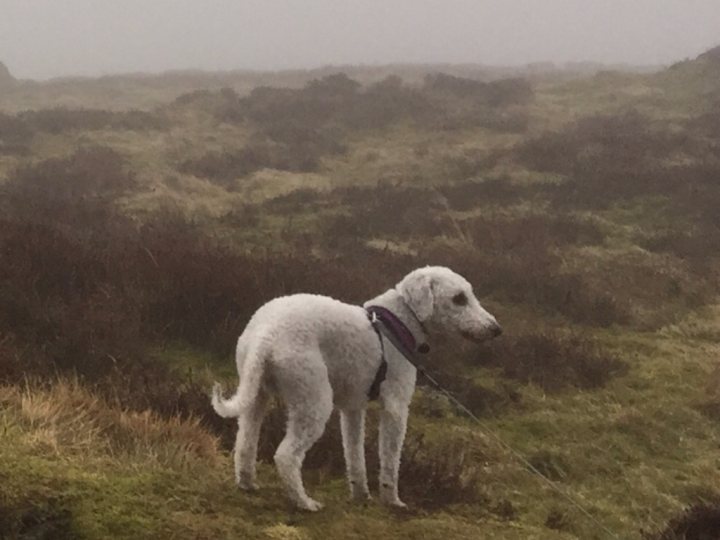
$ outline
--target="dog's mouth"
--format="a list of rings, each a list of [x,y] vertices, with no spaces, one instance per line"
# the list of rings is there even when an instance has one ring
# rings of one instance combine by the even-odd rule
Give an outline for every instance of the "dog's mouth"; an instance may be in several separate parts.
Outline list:
[[[492,338],[492,334],[488,333],[479,334],[468,331],[461,331],[460,333],[464,339],[471,341],[475,343],[482,343]]]

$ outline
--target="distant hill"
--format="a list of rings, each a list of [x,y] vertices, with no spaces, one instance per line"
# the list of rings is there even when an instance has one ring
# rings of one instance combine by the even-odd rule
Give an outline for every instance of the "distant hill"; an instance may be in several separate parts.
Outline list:
[[[703,53],[694,59],[688,59],[677,63],[657,75],[657,81],[667,97],[679,103],[684,103],[693,110],[714,108],[720,99],[720,45]]]
[[[718,64],[720,67],[720,46],[716,46],[718,47],[713,48],[698,56],[697,60],[702,61],[714,63]]]
[[[701,54],[694,59],[687,59],[674,64],[668,68],[667,72],[678,72],[685,75],[708,73],[716,73],[720,72],[720,46],[711,49]]]
[[[7,87],[14,86],[17,81],[12,75],[7,67],[0,61],[0,89]]]
[[[459,77],[487,82],[505,78],[522,77],[534,82],[569,80],[586,77],[607,69],[628,72],[651,72],[653,67],[643,67],[581,63],[558,65],[548,62],[516,66],[488,66],[480,64],[408,64],[327,66],[310,70],[257,71],[241,70],[209,72],[198,70],[173,71],[155,74],[135,73],[97,77],[70,77],[53,79],[46,81],[28,81],[15,85],[16,91],[5,93],[0,100],[0,110],[13,111],[60,106],[122,110],[134,108],[149,109],[172,100],[183,94],[202,89],[217,89],[228,87],[243,95],[260,86],[299,88],[311,80],[342,72],[362,84],[372,84],[392,75],[397,75],[410,84],[420,84],[426,75],[440,72]]]

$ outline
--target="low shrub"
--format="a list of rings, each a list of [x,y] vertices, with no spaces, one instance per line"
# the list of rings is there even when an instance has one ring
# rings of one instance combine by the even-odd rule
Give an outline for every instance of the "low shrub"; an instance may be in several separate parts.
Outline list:
[[[82,206],[91,214],[103,212],[107,209],[100,203],[89,206],[89,199],[112,199],[135,186],[134,177],[125,164],[124,158],[113,149],[102,146],[90,146],[78,150],[67,158],[51,158],[18,169],[5,185],[6,191],[13,202],[12,207],[22,207],[23,212],[29,212],[40,217],[47,212],[64,211],[70,206],[78,208]]]
[[[531,85],[526,79],[520,78],[508,78],[490,82],[486,85],[486,98],[489,105],[493,107],[503,107],[526,104],[532,101],[534,97],[534,92]]]
[[[506,178],[494,178],[481,181],[468,181],[439,187],[441,193],[446,197],[451,208],[458,210],[471,210],[489,202],[494,203],[511,204],[519,202],[530,191],[525,188],[514,185]],[[480,169],[472,168],[465,168],[460,176],[467,178],[475,175]]]
[[[673,134],[662,126],[656,126],[649,119],[633,110],[622,114],[585,117],[559,131],[547,133],[523,142],[516,151],[517,158],[528,167],[538,171],[569,174],[590,173],[600,171],[640,171],[653,160],[662,159],[675,151],[686,142],[682,135]]]
[[[70,504],[66,497],[49,494],[48,489],[36,488],[30,490],[20,497],[13,497],[0,493],[0,529],[6,538],[70,538],[74,536],[76,528],[74,523]]]
[[[400,473],[400,495],[415,505],[430,509],[451,504],[472,504],[486,506],[491,502],[482,490],[482,473],[480,464],[490,461],[490,457],[484,454],[482,448],[473,437],[462,437],[456,436],[430,443],[422,433],[410,433],[406,439],[403,451]]]
[[[448,94],[454,97],[466,98],[470,98],[482,96],[488,87],[487,83],[479,80],[472,79],[455,76],[444,73],[436,73],[426,75],[423,82],[423,89],[430,92],[442,94]]]
[[[603,236],[595,226],[578,221],[571,217],[555,218],[540,216],[530,216],[525,218],[489,220],[485,218],[472,219],[460,224],[467,241],[472,243],[472,249],[446,246],[439,244],[425,246],[419,249],[423,258],[452,268],[467,277],[481,297],[489,295],[507,300],[533,306],[544,313],[559,313],[578,323],[601,326],[629,322],[631,318],[630,301],[619,294],[628,292],[609,289],[594,281],[592,272],[571,271],[565,268],[559,248],[567,245],[599,242]]]
[[[465,231],[473,240],[475,245],[480,249],[499,253],[522,250],[547,249],[554,247],[568,245],[595,245],[603,243],[604,234],[594,223],[569,215],[530,214],[522,217],[510,219],[497,218],[493,219],[482,217],[467,220],[462,223]],[[481,188],[488,189],[484,185],[480,184]]]
[[[625,373],[628,367],[625,362],[603,351],[598,344],[577,335],[566,335],[554,332],[547,331],[542,333],[521,335],[516,337],[505,336],[501,339],[482,346],[476,361],[485,366],[499,368],[503,376],[525,383],[532,383],[549,392],[556,392],[570,388],[591,389],[603,386],[614,377]]]
[[[643,537],[649,540],[708,540],[716,538],[720,535],[720,505],[716,503],[698,503],[689,507],[678,516],[670,520],[664,530],[654,533],[645,532]]]
[[[710,112],[691,119],[687,123],[688,128],[694,131],[698,132],[707,137],[716,139],[720,138],[720,113],[716,112]],[[715,148],[717,151],[717,146]]]
[[[28,127],[26,123],[17,117],[4,113],[0,113],[0,155],[7,154],[22,154],[28,151],[27,145],[31,142],[33,135],[32,130]]]
[[[303,130],[295,132],[268,129],[267,135],[278,138],[281,142],[258,138],[241,149],[221,152],[211,151],[196,158],[190,158],[179,164],[177,168],[181,172],[211,180],[227,188],[233,188],[237,179],[244,177],[256,171],[266,168],[297,172],[312,172],[319,168],[322,157],[344,152],[346,148],[331,137],[308,130],[307,137],[302,136]]]
[[[330,201],[337,201],[342,208],[347,209],[347,213],[331,215],[325,220],[322,235],[330,245],[340,245],[349,239],[390,238],[431,237],[440,235],[451,230],[451,224],[442,211],[444,207],[441,199],[436,192],[427,189],[381,184],[373,188],[350,187],[333,190]]]
[[[506,411],[509,407],[520,404],[522,399],[520,393],[509,385],[502,385],[497,388],[490,388],[477,383],[467,376],[457,375],[458,371],[467,367],[468,361],[463,362],[462,358],[467,358],[468,352],[447,351],[444,347],[440,346],[434,353],[434,357],[443,358],[454,357],[460,359],[459,363],[446,361],[445,363],[428,366],[428,373],[435,380],[458,401],[471,412],[477,416],[492,416]],[[423,376],[418,376],[418,385],[427,388],[428,395],[423,397],[418,403],[413,404],[423,409],[423,416],[434,416],[443,417],[449,410],[462,417],[464,413],[441,392],[435,389],[433,385]],[[456,366],[449,369],[449,365]]]
[[[263,168],[269,167],[273,165],[270,146],[266,144],[253,144],[233,152],[228,151],[222,152],[210,151],[197,158],[191,158],[182,162],[177,168],[180,172],[212,180],[230,189],[234,184],[235,180]]]
[[[438,129],[450,130],[476,128],[484,128],[502,132],[521,133],[526,131],[529,123],[529,113],[521,107],[531,102],[534,96],[532,88],[528,82],[522,79],[508,79],[486,82],[439,73],[425,76],[422,92],[434,105],[434,114],[424,118],[424,125]]]
[[[570,472],[570,467],[566,459],[560,454],[546,450],[541,450],[528,457],[528,462],[538,471],[545,477],[555,482],[566,480]]]
[[[123,111],[113,111],[98,109],[70,109],[62,107],[50,109],[30,110],[19,114],[18,118],[33,132],[45,132],[53,134],[57,134],[69,131],[88,131],[104,129],[143,131],[148,130],[160,130],[168,128],[168,120],[158,112],[149,112],[137,110]]]
[[[455,76],[443,73],[436,73],[425,76],[423,90],[428,94],[471,100],[475,106],[502,107],[527,104],[533,99],[534,93],[530,84],[527,80],[520,78],[510,78],[487,82]]]

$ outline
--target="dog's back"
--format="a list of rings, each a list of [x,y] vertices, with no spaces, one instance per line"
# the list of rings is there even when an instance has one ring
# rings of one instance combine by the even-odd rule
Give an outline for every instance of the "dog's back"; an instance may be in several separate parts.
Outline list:
[[[283,378],[302,377],[300,372],[307,367],[307,363],[319,360],[324,362],[336,402],[345,402],[349,399],[362,399],[358,382],[368,380],[368,388],[371,383],[381,355],[379,343],[363,307],[347,304],[326,296],[306,294],[297,294],[273,299],[258,310],[248,324],[238,343],[238,367],[242,371],[242,348],[247,348],[259,341],[263,342],[267,351],[267,366],[271,379],[279,376]]]

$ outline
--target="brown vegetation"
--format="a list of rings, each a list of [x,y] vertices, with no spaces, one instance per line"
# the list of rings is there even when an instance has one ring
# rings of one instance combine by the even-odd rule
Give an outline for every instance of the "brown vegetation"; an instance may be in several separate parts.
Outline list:
[[[536,384],[544,390],[551,392],[569,388],[592,389],[604,386],[610,379],[625,372],[628,366],[625,362],[604,352],[598,344],[580,336],[567,336],[553,332],[517,336],[484,346],[477,359],[481,365],[499,368],[504,376],[526,383]]]
[[[665,530],[655,534],[646,533],[644,537],[649,540],[710,540],[716,538],[720,535],[720,507],[717,503],[713,504],[709,503],[701,503],[690,506],[682,514],[670,520]]]

